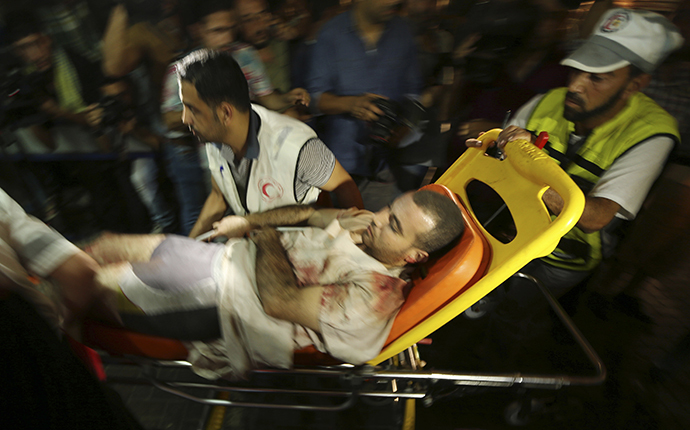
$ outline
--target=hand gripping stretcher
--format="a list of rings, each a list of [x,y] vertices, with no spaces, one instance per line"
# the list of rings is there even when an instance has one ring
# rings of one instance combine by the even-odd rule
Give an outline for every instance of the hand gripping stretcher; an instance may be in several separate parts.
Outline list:
[[[606,371],[600,359],[554,298],[538,280],[517,272],[529,261],[547,255],[555,249],[561,237],[576,224],[584,209],[584,196],[575,184],[553,160],[528,141],[512,141],[505,149],[505,159],[500,160],[485,153],[490,143],[496,139],[500,130],[496,129],[481,135],[482,148],[469,148],[429,189],[450,195],[462,209],[467,227],[465,233],[449,252],[425,265],[413,279],[414,286],[397,316],[385,346],[378,356],[363,366],[344,365],[310,347],[296,352],[294,368],[289,370],[263,369],[253,371],[250,380],[236,383],[214,381],[205,384],[164,381],[148,375],[149,382],[158,388],[193,401],[215,406],[292,409],[296,410],[337,411],[351,407],[359,398],[404,399],[410,404],[419,398],[428,406],[434,402],[435,386],[441,384],[462,388],[521,386],[531,388],[557,389],[569,385],[592,385],[601,383],[605,378]],[[424,370],[416,344],[469,308],[513,275],[529,279],[535,283],[595,368],[593,376],[537,375],[517,373],[461,373],[453,371]],[[181,342],[134,333],[123,329],[92,323],[85,326],[84,343],[106,353],[149,366],[190,366],[185,361],[187,351]],[[479,223],[469,202],[466,188],[471,181],[479,181],[489,186],[502,198],[514,219],[516,234],[513,240],[505,244],[495,238]],[[551,186],[565,201],[563,212],[553,220],[540,197]],[[197,397],[184,390],[205,387],[224,395],[208,398]],[[305,378],[331,381],[300,387]],[[251,400],[254,393],[263,393],[262,401]],[[239,400],[231,399],[232,393],[242,393]],[[286,383],[286,378],[293,378],[294,383]]]

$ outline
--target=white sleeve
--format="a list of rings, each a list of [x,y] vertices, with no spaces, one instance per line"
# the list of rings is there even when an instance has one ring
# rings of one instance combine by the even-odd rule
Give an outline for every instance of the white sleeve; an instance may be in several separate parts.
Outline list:
[[[601,177],[588,196],[610,199],[621,206],[617,216],[629,220],[635,217],[654,182],[660,174],[664,166],[666,159],[673,148],[673,140],[665,135],[651,138],[633,148],[616,160],[613,164]]]
[[[524,129],[527,125],[528,120],[531,114],[536,107],[539,101],[543,98],[544,94],[540,94],[535,96],[517,110],[517,111],[510,119],[507,126],[514,125]]]
[[[0,227],[6,229],[9,246],[13,249],[23,266],[30,272],[42,277],[48,276],[69,258],[78,252],[78,248],[68,241],[57,232],[39,220],[27,214],[20,205],[0,188]]]

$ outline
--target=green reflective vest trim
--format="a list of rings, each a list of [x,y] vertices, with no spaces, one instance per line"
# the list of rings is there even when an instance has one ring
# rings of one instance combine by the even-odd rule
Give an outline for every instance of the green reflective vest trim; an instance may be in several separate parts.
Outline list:
[[[574,155],[566,157],[570,135],[574,130],[574,124],[563,117],[564,103],[567,88],[558,88],[547,93],[539,102],[529,118],[526,129],[536,134],[546,130],[549,134],[549,141],[544,149],[570,176],[583,191],[586,196],[602,176],[618,158],[638,144],[652,137],[667,136],[679,143],[680,139],[676,120],[647,96],[638,92],[629,99],[627,106],[622,109],[616,117],[596,128],[587,136],[586,140]],[[576,227],[565,235],[554,252],[543,259],[554,266],[573,270],[591,270],[598,265],[602,258],[601,239],[601,232],[587,233]]]

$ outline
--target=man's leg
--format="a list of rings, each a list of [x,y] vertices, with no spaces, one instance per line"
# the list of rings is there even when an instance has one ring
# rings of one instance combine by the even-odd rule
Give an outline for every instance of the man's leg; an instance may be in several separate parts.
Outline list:
[[[167,164],[167,173],[174,186],[180,208],[180,234],[188,235],[195,223],[210,191],[206,189],[204,182],[205,173],[202,169],[198,151],[195,146],[187,146],[182,144],[166,143],[163,148]]]
[[[115,251],[109,257],[122,257],[127,249],[133,248],[131,253],[125,253],[131,257],[138,257],[140,261],[122,261],[102,266],[97,275],[97,282],[109,292],[109,303],[118,310],[123,326],[142,333],[185,340],[204,340],[220,338],[220,326],[218,322],[217,303],[218,285],[213,276],[214,264],[225,247],[221,244],[198,242],[182,236],[170,236],[164,241],[162,235],[153,236],[111,235],[110,239],[102,242],[102,249]]]
[[[164,240],[166,236],[162,234],[154,235],[132,235],[105,233],[100,236],[92,243],[84,246],[84,251],[91,256],[102,266],[108,264],[127,261],[128,262],[142,262],[149,261],[153,252],[160,243]]]

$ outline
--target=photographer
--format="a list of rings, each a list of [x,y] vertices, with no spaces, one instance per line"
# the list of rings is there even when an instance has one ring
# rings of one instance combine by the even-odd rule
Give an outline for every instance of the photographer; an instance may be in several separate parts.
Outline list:
[[[38,108],[47,118],[48,124],[33,125],[30,128],[38,139],[50,150],[55,150],[56,143],[47,129],[53,122],[77,124],[83,126],[88,126],[87,113],[89,105],[96,102],[99,97],[100,72],[98,65],[68,50],[55,46],[49,36],[45,34],[36,20],[26,12],[16,12],[8,16],[8,31],[14,52],[23,61],[25,74],[29,76],[36,96],[34,102]]]
[[[135,103],[136,97],[135,88],[132,82],[126,78],[107,80],[101,89],[103,96],[98,104],[88,111],[87,118],[90,126],[99,130],[108,145],[108,149],[119,154],[121,159],[126,159],[130,151],[143,152],[158,152],[160,148],[160,137],[151,132],[140,119],[141,115],[137,114]],[[151,233],[173,232],[175,225],[175,217],[165,200],[158,183],[158,167],[153,156],[134,157],[130,165],[129,178],[134,189],[147,210],[153,224]]]
[[[383,97],[400,102],[406,95],[416,96],[420,94],[422,85],[414,39],[408,24],[397,15],[397,5],[385,0],[358,0],[353,3],[352,9],[337,16],[323,26],[311,57],[311,71],[308,81],[308,90],[313,96],[317,108],[324,115],[322,138],[358,185],[367,209],[374,210],[389,203],[400,192],[390,172],[392,151],[380,145],[366,145],[369,141],[368,123],[376,120],[385,113],[375,102]]]
[[[110,151],[110,145],[107,138],[91,121],[101,95],[102,76],[99,66],[68,50],[54,45],[33,16],[26,12],[19,11],[8,16],[10,40],[14,51],[24,64],[24,71],[30,78],[34,105],[44,116],[44,122],[27,127],[33,134],[20,131],[22,144],[29,153],[43,154],[47,151],[61,154],[61,158],[31,163],[31,167],[46,191],[47,200],[54,201],[55,211],[59,212],[71,205],[89,205],[88,211],[81,211],[95,216],[95,225],[91,225],[90,220],[81,219],[63,228],[74,229],[73,234],[90,234],[89,229],[106,229],[125,232],[137,230],[141,224],[143,211],[131,205],[137,201],[129,197],[134,193],[127,180],[118,180],[120,176],[117,162],[108,161],[84,162],[94,153]],[[36,148],[36,138],[42,142],[45,148]],[[77,191],[77,195],[67,197],[65,193]]]

